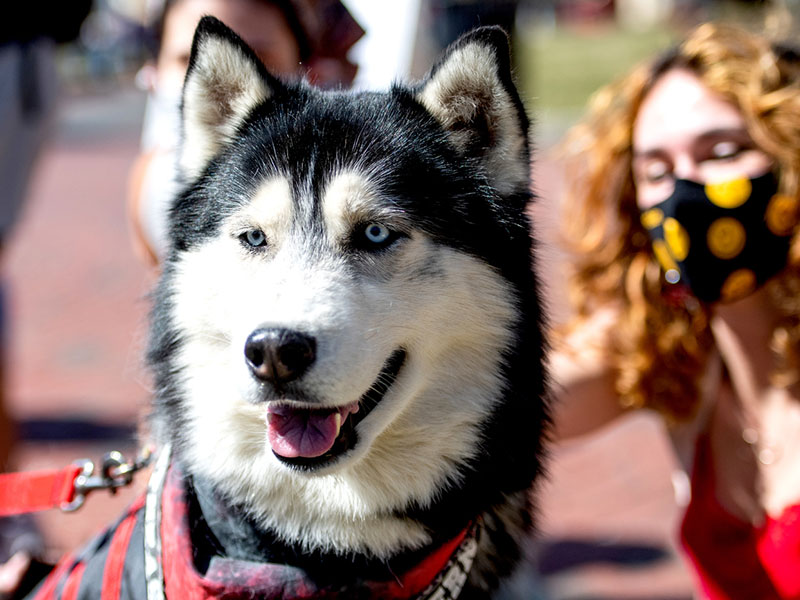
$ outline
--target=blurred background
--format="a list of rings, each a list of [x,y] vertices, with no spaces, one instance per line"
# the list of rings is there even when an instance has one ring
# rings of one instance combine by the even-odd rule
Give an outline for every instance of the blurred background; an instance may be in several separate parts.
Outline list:
[[[149,292],[154,272],[135,254],[126,209],[130,172],[140,148],[146,92],[141,69],[152,57],[151,0],[95,0],[73,41],[58,45],[55,56],[59,91],[54,120],[35,164],[19,219],[4,241],[2,276],[5,298],[5,408],[18,425],[10,470],[60,467],[82,456],[97,459],[112,448],[135,454],[137,422],[145,412],[151,393],[143,360]],[[439,50],[461,32],[479,23],[503,22],[512,32],[517,73],[534,125],[536,151],[535,188],[540,199],[533,211],[537,235],[543,240],[540,257],[550,309],[561,306],[553,212],[564,174],[549,151],[578,116],[590,94],[704,19],[725,19],[792,38],[800,1],[668,0],[401,0],[390,3],[355,0],[344,3],[367,34],[352,49],[350,58],[359,65],[356,87],[384,87],[397,77],[421,77]],[[541,539],[530,550],[551,599],[690,599],[692,584],[674,546],[677,511],[671,478],[674,461],[659,422],[640,413],[592,437],[553,451],[549,477],[539,491]],[[48,511],[35,516],[51,560],[79,545],[117,514],[145,484],[142,476],[134,487],[113,496],[98,491],[77,514]],[[634,457],[624,448],[642,448]]]

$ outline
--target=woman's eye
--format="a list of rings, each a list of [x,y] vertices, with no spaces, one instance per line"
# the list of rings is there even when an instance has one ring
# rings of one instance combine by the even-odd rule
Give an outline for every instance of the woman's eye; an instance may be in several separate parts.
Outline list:
[[[368,223],[364,229],[364,235],[367,241],[376,245],[381,245],[386,243],[391,237],[391,231],[385,226],[379,223]]]
[[[256,248],[266,245],[266,239],[265,235],[261,230],[257,229],[251,229],[246,232],[240,236],[240,239],[247,245],[251,247]]]
[[[647,164],[642,170],[642,175],[645,182],[652,183],[656,183],[661,181],[670,174],[670,170],[666,163],[660,161]]]
[[[731,158],[739,154],[742,149],[738,143],[731,141],[726,141],[724,142],[719,142],[712,147],[711,156],[714,159],[722,159]]]

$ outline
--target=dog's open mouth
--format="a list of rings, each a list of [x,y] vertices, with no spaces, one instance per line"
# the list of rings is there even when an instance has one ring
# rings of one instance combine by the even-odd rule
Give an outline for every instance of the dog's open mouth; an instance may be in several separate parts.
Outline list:
[[[275,456],[284,463],[306,469],[317,468],[333,460],[356,445],[357,439],[355,428],[379,403],[396,380],[406,358],[406,352],[400,348],[390,356],[373,384],[360,400],[341,407],[317,409],[296,407],[290,404],[270,403],[267,409],[267,434],[269,443]]]

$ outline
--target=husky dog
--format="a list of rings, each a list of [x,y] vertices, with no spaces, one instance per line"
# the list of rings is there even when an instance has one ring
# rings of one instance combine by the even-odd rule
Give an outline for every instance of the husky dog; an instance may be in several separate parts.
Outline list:
[[[294,564],[340,581],[390,567],[397,573],[473,523],[480,523],[477,554],[463,598],[490,590],[513,566],[529,522],[529,489],[540,468],[542,430],[547,418],[541,316],[533,274],[527,205],[530,197],[528,121],[511,77],[507,37],[500,29],[479,29],[456,42],[421,84],[380,93],[319,92],[306,85],[284,83],[270,75],[248,47],[220,22],[208,17],[198,26],[184,88],[179,167],[186,186],[171,211],[172,249],[157,292],[149,357],[157,382],[155,423],[161,440],[172,442],[176,459],[201,491],[222,505],[259,535],[259,541],[239,550],[245,557]]]
[[[274,78],[232,30],[208,16],[197,28],[184,88],[179,168],[185,185],[170,212],[171,249],[155,295],[149,356],[157,387],[152,425],[157,438],[171,449],[171,472],[180,482],[187,525],[161,526],[166,597],[170,597],[171,560],[182,551],[167,537],[188,535],[192,568],[209,580],[221,560],[236,562],[226,572],[249,573],[242,597],[388,597],[479,598],[488,596],[521,558],[520,544],[531,527],[530,489],[541,469],[542,444],[548,416],[541,312],[532,265],[532,246],[526,208],[530,199],[528,121],[511,77],[507,36],[498,28],[480,28],[456,41],[420,85],[397,85],[385,93],[324,91]],[[292,572],[266,575],[283,591],[256,591],[252,569],[267,563]]]

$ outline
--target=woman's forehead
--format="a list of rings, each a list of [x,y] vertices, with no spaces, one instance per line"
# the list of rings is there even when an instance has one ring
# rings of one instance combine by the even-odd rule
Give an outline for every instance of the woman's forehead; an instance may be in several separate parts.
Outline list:
[[[633,133],[633,150],[638,154],[659,150],[681,149],[690,146],[695,139],[710,131],[732,129],[741,129],[745,127],[744,120],[738,108],[705,86],[697,76],[687,69],[672,69],[661,76],[645,97],[641,105],[634,124]]]

